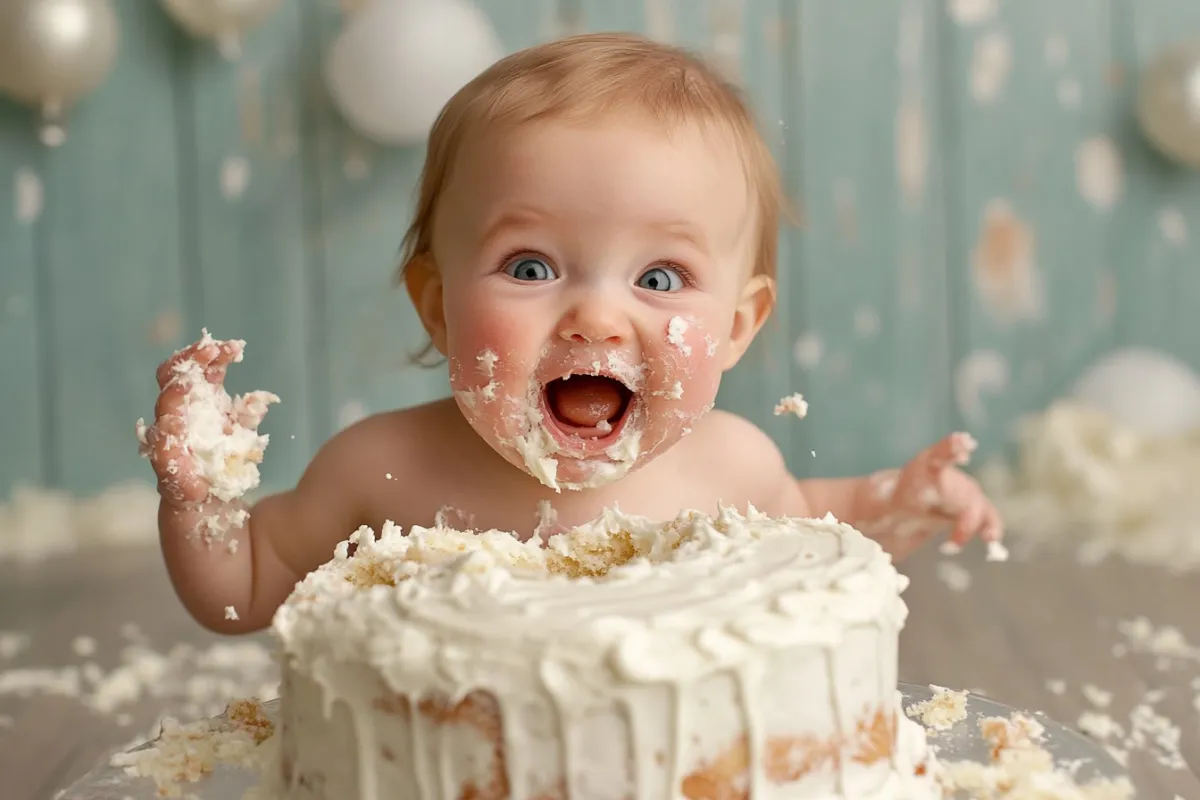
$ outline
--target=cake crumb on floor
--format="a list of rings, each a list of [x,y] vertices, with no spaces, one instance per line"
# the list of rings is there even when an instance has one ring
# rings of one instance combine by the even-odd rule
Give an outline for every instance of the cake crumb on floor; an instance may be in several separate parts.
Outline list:
[[[967,717],[966,706],[968,691],[959,691],[935,685],[929,685],[935,694],[930,699],[912,704],[905,710],[909,717],[919,720],[925,727],[938,731],[947,730]]]

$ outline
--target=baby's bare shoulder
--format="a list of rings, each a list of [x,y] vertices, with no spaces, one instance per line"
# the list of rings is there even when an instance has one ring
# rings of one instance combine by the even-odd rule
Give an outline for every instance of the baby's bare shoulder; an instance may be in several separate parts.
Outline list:
[[[728,486],[758,505],[791,479],[783,456],[779,448],[768,434],[748,419],[729,412],[714,410],[706,415],[695,427],[693,433],[680,444],[686,443],[688,461],[707,471],[711,471],[722,485]]]
[[[294,490],[263,499],[254,512],[262,525],[283,533],[269,535],[281,559],[301,576],[327,558],[334,545],[364,524],[377,530],[388,519],[409,527],[414,517],[423,519],[437,468],[430,468],[436,451],[434,441],[445,412],[430,405],[372,415],[344,428],[326,442],[311,461]]]
[[[360,484],[378,479],[399,481],[404,478],[407,485],[422,474],[423,465],[428,465],[448,425],[446,401],[437,401],[411,408],[389,411],[368,416],[344,428],[328,440],[317,453],[309,470],[339,482]]]

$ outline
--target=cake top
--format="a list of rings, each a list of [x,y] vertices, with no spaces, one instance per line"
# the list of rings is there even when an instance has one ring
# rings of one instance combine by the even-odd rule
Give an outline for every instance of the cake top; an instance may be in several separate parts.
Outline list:
[[[750,507],[745,515],[725,506],[714,516],[688,510],[666,524],[609,509],[595,521],[547,539],[522,542],[510,532],[413,527],[406,535],[395,524],[385,524],[378,539],[366,526],[338,546],[333,560],[306,576],[277,614],[273,625],[287,658],[301,671],[316,673],[339,662],[371,664],[397,691],[456,690],[518,680],[538,680],[578,691],[594,681],[634,683],[683,680],[747,663],[766,651],[808,643],[837,643],[851,624],[885,620],[902,625],[907,610],[899,595],[908,584],[876,542],[830,516],[823,519],[772,518]]]

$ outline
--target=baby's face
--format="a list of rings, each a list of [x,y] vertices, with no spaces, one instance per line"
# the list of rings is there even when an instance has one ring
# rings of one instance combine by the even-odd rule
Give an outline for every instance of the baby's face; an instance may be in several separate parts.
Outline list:
[[[442,277],[446,351],[454,395],[467,420],[500,454],[553,488],[585,488],[613,481],[678,441],[713,403],[722,372],[737,361],[729,342],[737,305],[750,274],[756,236],[752,196],[735,146],[718,134],[685,127],[668,132],[636,120],[611,119],[586,126],[555,122],[532,123],[502,136],[476,137],[466,143],[439,208],[432,250]]]

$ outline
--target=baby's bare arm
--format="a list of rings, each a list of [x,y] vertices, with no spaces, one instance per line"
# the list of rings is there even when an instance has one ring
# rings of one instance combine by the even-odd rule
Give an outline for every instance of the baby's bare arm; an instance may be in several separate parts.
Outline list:
[[[361,502],[347,468],[353,462],[352,453],[360,444],[361,430],[353,428],[342,432],[321,449],[294,489],[266,497],[248,509],[238,503],[208,502],[202,506],[185,506],[163,499],[159,513],[160,538],[166,566],[179,598],[192,616],[205,627],[221,633],[252,632],[266,627],[297,581],[332,556],[334,546],[361,525]],[[205,541],[204,532],[213,516],[227,519],[241,509],[250,512],[243,522],[231,525],[220,540]],[[233,607],[238,619],[227,619],[226,607]]]

